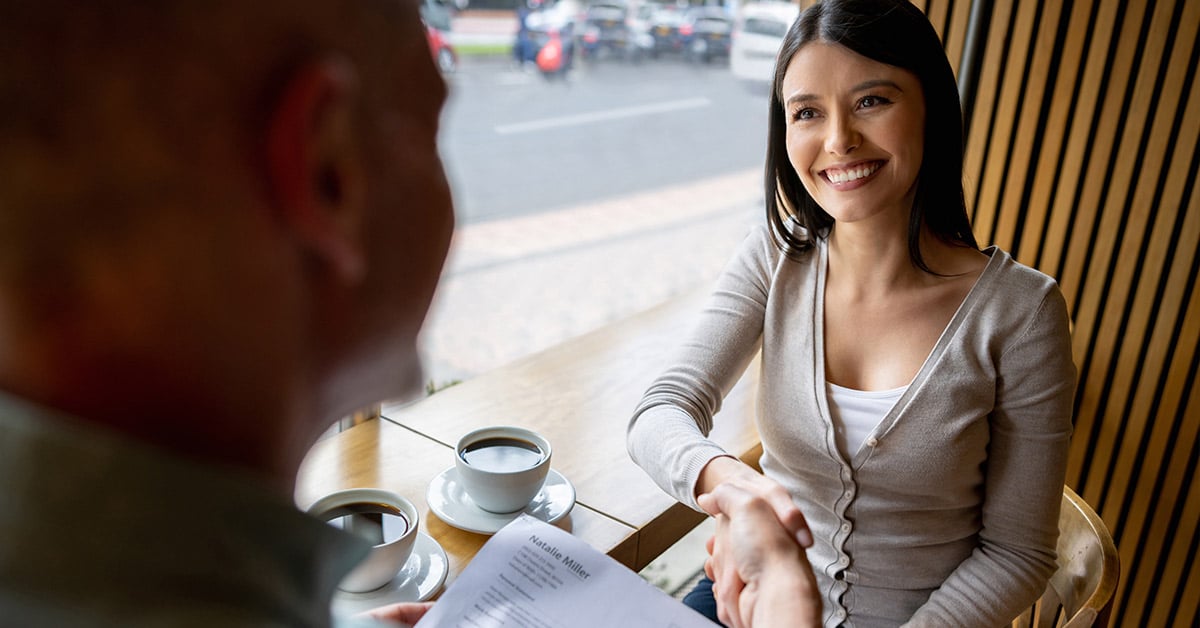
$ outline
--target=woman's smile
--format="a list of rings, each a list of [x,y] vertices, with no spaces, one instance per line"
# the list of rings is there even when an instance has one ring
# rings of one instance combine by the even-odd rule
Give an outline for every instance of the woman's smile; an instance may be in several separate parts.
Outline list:
[[[836,166],[820,171],[819,175],[838,190],[850,190],[866,184],[869,179],[875,175],[886,162],[881,160],[872,160],[843,166]]]

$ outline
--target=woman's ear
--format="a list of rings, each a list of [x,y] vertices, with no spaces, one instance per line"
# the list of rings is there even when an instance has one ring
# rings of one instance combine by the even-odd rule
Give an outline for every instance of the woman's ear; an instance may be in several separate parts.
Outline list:
[[[330,57],[307,62],[290,73],[266,119],[265,155],[268,177],[279,220],[305,250],[324,263],[333,275],[349,283],[357,283],[365,273],[366,258],[362,235],[365,207],[364,152],[355,128],[358,93],[357,76],[353,66],[346,58]]]

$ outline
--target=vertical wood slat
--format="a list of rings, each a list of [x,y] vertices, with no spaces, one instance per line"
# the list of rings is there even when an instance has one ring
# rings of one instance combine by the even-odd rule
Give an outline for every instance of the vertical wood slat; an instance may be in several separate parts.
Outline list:
[[[1107,167],[1110,173],[1109,204],[1125,210],[1105,212],[1098,240],[1103,248],[1094,259],[1107,268],[1102,289],[1087,292],[1084,306],[1097,322],[1091,331],[1092,355],[1085,361],[1088,400],[1095,400],[1095,411],[1109,418],[1123,418],[1119,411],[1127,406],[1128,397],[1134,393],[1133,371],[1122,354],[1125,350],[1136,351],[1137,344],[1125,341],[1136,335],[1141,321],[1129,319],[1130,308],[1137,304],[1135,289],[1139,281],[1138,250],[1149,235],[1149,202],[1126,202],[1135,195],[1138,183],[1147,179],[1146,175],[1161,167],[1162,155],[1146,164],[1146,159],[1155,155],[1145,154],[1139,144],[1150,130],[1155,71],[1141,71],[1139,64],[1133,66],[1136,80],[1128,85],[1123,116],[1128,122]],[[1095,450],[1109,453],[1109,464],[1103,475],[1093,472],[1091,477],[1102,480],[1087,487],[1096,500],[1097,511],[1116,528],[1114,537],[1122,536],[1121,503],[1128,488],[1126,480],[1134,448],[1127,446],[1141,437],[1149,417],[1131,415],[1126,417],[1121,429],[1104,432]],[[1155,70],[1162,55],[1162,42],[1156,37],[1146,41],[1136,37],[1129,37],[1144,55],[1141,61]],[[1157,3],[1150,27],[1165,28],[1171,18],[1166,3]]]
[[[1080,206],[1078,197],[1081,184],[1090,161],[1099,121],[1097,104],[1103,97],[1101,90],[1105,69],[1104,56],[1097,59],[1095,51],[1110,47],[1115,6],[1111,2],[1097,6],[1089,2],[1074,3],[1070,30],[1078,35],[1068,43],[1078,46],[1076,83],[1061,82],[1060,96],[1068,103],[1070,132],[1067,136],[1058,183],[1051,195],[1055,199],[1054,214],[1062,217],[1058,220],[1051,219],[1051,229],[1058,223],[1062,226],[1061,237],[1053,241],[1062,245],[1047,247],[1043,252],[1047,265],[1042,266],[1063,282],[1070,283],[1070,277],[1078,284],[1078,273],[1072,274],[1071,260],[1067,257],[1068,251],[1087,245],[1089,229],[1096,213]],[[1073,311],[1077,298],[1076,290],[1064,292],[1069,306]]]
[[[1172,624],[1178,626],[1195,626],[1200,623],[1200,597],[1197,593],[1195,585],[1188,587],[1179,587],[1172,597],[1171,612]],[[1194,535],[1189,551],[1185,552],[1181,551],[1179,555],[1168,555],[1166,559],[1175,564],[1182,563],[1182,569],[1185,573],[1179,581],[1193,583],[1200,581],[1200,560],[1196,560],[1197,540]],[[1187,500],[1189,515],[1185,520],[1194,526],[1200,518],[1200,487],[1195,483],[1190,483],[1191,490]],[[1200,415],[1200,400],[1191,409],[1192,416]],[[1200,382],[1194,382],[1193,386],[1200,385]]]
[[[1017,23],[1019,43],[1014,43],[1014,53],[1024,46],[1019,65],[1014,63],[1009,66],[1009,74],[1018,85],[1013,87],[1018,106],[1015,112],[1015,127],[1008,141],[1008,149],[1004,158],[1005,166],[997,203],[1000,218],[996,221],[994,234],[990,240],[1008,250],[1019,250],[1028,259],[1036,255],[1036,247],[1030,255],[1018,236],[1022,224],[1032,216],[1035,222],[1041,220],[1048,208],[1026,206],[1024,192],[1027,181],[1035,175],[1039,164],[1039,145],[1042,138],[1036,133],[1045,108],[1039,105],[1047,88],[1044,78],[1051,74],[1051,64],[1053,60],[1058,17],[1063,5],[1059,3],[1050,3],[1032,11],[1024,11]]]
[[[1081,371],[1068,480],[1102,514],[1117,539],[1125,571],[1113,615],[1113,625],[1192,626],[1200,619],[1200,489],[1194,481],[1200,458],[1200,332],[1200,197],[1196,173],[1200,158],[1200,88],[1196,79],[1200,0],[1038,2],[1017,0],[995,3],[967,146],[964,183],[980,244],[1000,244],[1021,261],[1059,278],[1075,322],[1073,356]],[[929,0],[931,18],[949,25],[954,18]]]
[[[953,71],[957,76],[964,52],[964,47],[968,25],[968,21],[971,5],[970,0],[929,0],[925,2],[918,0],[913,3],[926,14],[942,41]]]
[[[1097,450],[1111,452],[1103,477],[1094,471],[1091,476],[1101,481],[1087,489],[1097,498],[1101,515],[1116,526],[1115,536],[1124,536],[1121,497],[1127,494],[1129,473],[1134,465],[1140,465],[1133,444],[1140,441],[1151,418],[1143,414],[1121,412],[1129,406],[1129,399],[1136,391],[1134,380],[1138,347],[1133,340],[1140,335],[1138,314],[1145,311],[1135,292],[1141,269],[1137,267],[1139,248],[1150,235],[1151,203],[1129,203],[1135,192],[1133,185],[1154,177],[1145,177],[1163,166],[1160,151],[1168,138],[1154,135],[1151,126],[1155,69],[1164,62],[1161,37],[1150,37],[1138,50],[1146,54],[1133,69],[1137,80],[1129,85],[1128,120],[1121,142],[1122,149],[1113,156],[1112,178],[1125,184],[1113,188],[1121,194],[1109,199],[1110,207],[1124,211],[1107,211],[1117,220],[1105,220],[1104,225],[1114,228],[1112,235],[1115,252],[1107,256],[1109,282],[1102,291],[1092,291],[1088,296],[1098,323],[1092,332],[1093,355],[1088,378],[1102,378],[1103,387],[1092,387],[1098,394],[1086,397],[1096,400],[1096,413],[1104,413],[1105,423],[1112,423],[1109,418],[1124,419],[1121,429],[1109,432],[1098,443]],[[1170,23],[1170,5],[1159,1],[1150,17],[1151,31],[1162,33]],[[1147,152],[1147,138],[1157,146],[1157,151]]]
[[[1143,394],[1160,403],[1154,437],[1143,457],[1149,460],[1171,461],[1157,469],[1146,469],[1148,477],[1141,481],[1129,511],[1134,514],[1127,527],[1141,530],[1134,544],[1132,538],[1122,545],[1132,548],[1126,563],[1127,579],[1121,589],[1122,597],[1129,600],[1152,600],[1162,582],[1181,582],[1188,565],[1183,561],[1200,525],[1197,486],[1185,463],[1190,455],[1196,455],[1196,444],[1200,436],[1200,421],[1195,420],[1199,400],[1193,395],[1191,412],[1187,411],[1188,391],[1195,391],[1198,377],[1195,366],[1200,360],[1200,290],[1195,290],[1195,277],[1200,266],[1200,252],[1180,250],[1180,262],[1167,270],[1170,274],[1184,276],[1168,283],[1169,290],[1164,296],[1162,314],[1176,317],[1176,321],[1163,321],[1154,331],[1153,350],[1172,355],[1170,363],[1165,365],[1160,386]],[[1182,242],[1200,241],[1200,198],[1193,185],[1193,193],[1179,237]],[[1172,606],[1161,601],[1157,604],[1145,604],[1138,625],[1167,625]],[[1193,144],[1190,148],[1193,174],[1200,161]],[[1188,503],[1190,491],[1191,510],[1172,513],[1166,511]],[[1194,142],[1200,140],[1200,129],[1193,128],[1188,134]],[[1163,341],[1178,343],[1173,347],[1159,347]],[[1193,115],[1195,125],[1200,127],[1200,115]],[[1193,82],[1193,98],[1200,91]],[[1163,512],[1155,508],[1162,504]]]
[[[954,71],[957,76],[963,58],[970,13],[971,2],[961,1],[952,3],[947,20],[940,31],[946,51]]]
[[[1000,93],[999,84],[1006,51],[1007,31],[1013,5],[1004,1],[995,7],[984,53],[984,62],[979,76],[978,91],[971,126],[967,131],[967,149],[964,159],[964,190],[977,239],[982,233],[990,233],[995,216],[994,211],[984,210],[979,198],[983,179],[987,171],[984,167],[990,163],[991,151],[992,125],[997,104],[995,95]]]
[[[1062,60],[1066,36],[1069,32],[1070,7],[1059,3],[1052,3],[1043,9],[1036,37],[1036,49],[1027,59],[1027,98],[1031,105],[1041,103],[1040,107],[1026,106],[1019,127],[1014,154],[1028,159],[1018,159],[1011,172],[1011,186],[1006,203],[1022,215],[1013,225],[1013,246],[1020,249],[1024,258],[1034,266],[1041,257],[1052,206],[1044,197],[1040,203],[1032,200],[1036,190],[1054,189],[1042,181],[1056,167],[1066,133],[1066,124],[1054,125],[1056,115],[1061,124],[1063,116],[1062,107],[1057,108],[1056,86],[1060,81],[1073,84],[1075,77],[1071,66],[1064,67]],[[1060,73],[1067,75],[1062,79],[1058,78]],[[1066,100],[1075,101],[1072,95]]]
[[[1075,193],[1069,199],[1074,206],[1076,221],[1065,250],[1061,280],[1075,311],[1074,358],[1081,371],[1080,392],[1077,399],[1076,413],[1079,420],[1072,461],[1080,466],[1069,469],[1077,479],[1081,494],[1099,510],[1100,495],[1096,491],[1096,483],[1089,480],[1093,460],[1108,460],[1121,425],[1117,422],[1104,422],[1098,406],[1104,394],[1099,379],[1092,380],[1092,359],[1098,357],[1103,365],[1110,356],[1095,353],[1096,332],[1105,302],[1107,272],[1088,272],[1108,267],[1122,215],[1119,211],[1103,211],[1104,204],[1111,200],[1111,176],[1108,170],[1120,148],[1118,131],[1126,118],[1121,102],[1127,88],[1138,38],[1127,35],[1127,30],[1136,28],[1129,16],[1107,11],[1096,22],[1096,38],[1093,43],[1094,72],[1089,68],[1081,97],[1097,104],[1083,157],[1086,165],[1081,177],[1075,183]],[[1094,53],[1107,47],[1107,58]],[[1091,443],[1090,449],[1080,450],[1080,444]],[[1107,2],[1101,5],[1102,11],[1115,3]],[[1118,187],[1128,185],[1127,179],[1118,183]]]
[[[1091,233],[1098,214],[1096,203],[1084,203],[1079,195],[1088,181],[1104,182],[1103,174],[1089,173],[1089,167],[1098,161],[1107,150],[1097,150],[1097,137],[1100,133],[1100,109],[1107,95],[1103,90],[1106,84],[1107,54],[1113,49],[1118,34],[1114,30],[1117,3],[1105,2],[1096,7],[1081,1],[1072,13],[1073,30],[1084,30],[1079,59],[1083,64],[1076,84],[1065,86],[1058,94],[1072,101],[1071,110],[1072,133],[1068,137],[1056,188],[1053,193],[1056,203],[1051,213],[1062,218],[1050,221],[1053,229],[1056,224],[1062,228],[1060,239],[1048,241],[1043,254],[1045,261],[1039,268],[1058,278],[1063,287],[1070,311],[1075,313],[1075,338],[1073,358],[1077,365],[1082,364],[1087,344],[1078,340],[1087,336],[1080,326],[1079,293],[1084,280],[1083,254],[1091,244]],[[1089,435],[1102,426],[1094,413],[1081,412],[1077,403],[1074,445],[1068,463],[1067,478],[1086,500],[1095,498],[1082,490],[1084,471],[1092,458],[1079,445],[1090,442]],[[1087,23],[1081,22],[1084,13],[1078,7],[1086,7]],[[1080,381],[1080,390],[1087,384]]]
[[[1124,20],[1114,25],[1111,38],[1116,54],[1104,81],[1108,89],[1100,101],[1100,123],[1096,131],[1101,134],[1088,157],[1090,162],[1077,202],[1084,213],[1095,207],[1095,218],[1088,235],[1085,243],[1076,238],[1068,250],[1068,263],[1079,273],[1073,284],[1069,275],[1062,278],[1067,290],[1076,294],[1074,355],[1080,372],[1080,392],[1077,398],[1077,415],[1096,418],[1092,426],[1093,438],[1087,460],[1113,461],[1125,425],[1118,421],[1104,421],[1104,403],[1108,392],[1102,374],[1113,358],[1118,329],[1114,318],[1102,316],[1112,303],[1123,304],[1126,295],[1121,288],[1128,285],[1121,282],[1114,291],[1109,274],[1127,217],[1115,203],[1127,193],[1130,183],[1128,162],[1132,157],[1119,141],[1128,138],[1127,125],[1131,122],[1126,101],[1130,94],[1131,78],[1136,78],[1133,59],[1138,55],[1141,13],[1136,8],[1125,13]],[[1079,481],[1082,496],[1104,516],[1104,496],[1096,479],[1104,478],[1102,469],[1088,468]],[[1122,532],[1114,529],[1114,537]]]
[[[1097,211],[1102,202],[1094,194],[1106,179],[1105,172],[1097,169],[1107,162],[1115,137],[1112,132],[1118,121],[1119,113],[1114,105],[1106,106],[1111,94],[1123,91],[1123,80],[1129,76],[1128,64],[1113,71],[1111,55],[1131,56],[1132,43],[1121,47],[1119,27],[1117,23],[1119,3],[1106,1],[1099,3],[1091,31],[1093,37],[1091,50],[1085,51],[1085,72],[1078,97],[1086,104],[1096,103],[1094,108],[1085,106],[1078,114],[1086,116],[1088,124],[1077,125],[1078,140],[1083,142],[1079,155],[1084,169],[1079,178],[1072,182],[1075,188],[1070,195],[1062,199],[1075,213],[1075,220],[1063,253],[1064,259],[1057,275],[1066,288],[1067,303],[1077,309],[1087,263],[1085,257],[1093,241],[1092,229],[1097,218],[1102,212]],[[1080,351],[1076,351],[1074,358],[1078,364],[1083,358]],[[1114,85],[1112,74],[1120,82]],[[1081,323],[1076,315],[1076,329]]]
[[[1081,92],[1080,85],[1085,76],[1084,63],[1086,51],[1090,45],[1092,29],[1085,27],[1093,20],[1092,3],[1077,2],[1064,12],[1059,28],[1067,30],[1058,64],[1058,75],[1049,100],[1050,113],[1042,147],[1053,147],[1054,151],[1044,156],[1046,183],[1034,187],[1030,201],[1031,206],[1049,206],[1050,210],[1041,239],[1050,245],[1040,247],[1035,264],[1041,269],[1060,269],[1063,250],[1072,230],[1075,206],[1061,200],[1070,198],[1085,166],[1083,132],[1090,125],[1092,108],[1088,107]],[[1023,241],[1036,239],[1027,235]],[[1030,228],[1038,228],[1032,222]]]
[[[1157,278],[1171,275],[1171,262],[1185,269],[1192,267],[1196,249],[1175,250],[1171,260],[1166,259],[1177,227],[1177,215],[1160,211],[1163,206],[1179,207],[1185,217],[1194,212],[1195,204],[1185,212],[1180,205],[1187,170],[1196,153],[1197,134],[1177,125],[1177,113],[1185,114],[1183,122],[1196,122],[1185,118],[1189,103],[1200,95],[1194,82],[1189,97],[1159,97],[1163,85],[1185,85],[1191,54],[1180,57],[1168,48],[1155,48],[1152,42],[1147,48],[1147,63],[1162,73],[1142,72],[1160,84],[1153,86],[1148,101],[1157,104],[1150,112],[1153,127],[1143,136],[1144,159],[1133,167],[1141,172],[1129,212],[1134,215],[1143,207],[1154,221],[1141,241],[1137,259],[1142,280],[1126,306],[1124,324],[1129,333],[1110,369],[1112,390],[1128,391],[1123,403],[1113,396],[1108,407],[1119,409],[1119,413],[1107,412],[1106,420],[1123,416],[1129,426],[1102,490],[1108,515],[1118,529],[1129,532],[1121,550],[1132,577],[1127,584],[1150,584],[1155,565],[1144,562],[1145,551],[1155,546],[1144,542],[1146,530],[1154,525],[1153,504],[1157,473],[1144,465],[1144,460],[1163,460],[1169,453],[1167,437],[1175,428],[1175,422],[1164,419],[1177,415],[1173,407],[1178,397],[1148,383],[1160,381],[1166,364],[1148,356],[1168,356],[1186,336],[1171,338],[1176,317],[1181,313],[1175,292],[1183,292],[1183,280],[1163,287]],[[1172,2],[1158,5],[1151,32],[1167,32],[1174,24],[1174,49],[1193,50],[1199,16],[1192,14],[1190,20],[1182,20],[1171,12],[1184,7]],[[1147,138],[1162,138],[1167,141],[1147,147]],[[1182,346],[1183,357],[1188,358],[1194,349]]]
[[[990,226],[986,231],[976,228],[977,237],[1011,252],[1014,244],[1005,227],[1016,218],[1016,212],[1003,211],[1007,190],[1007,180],[1012,167],[1013,142],[1025,103],[1023,99],[1026,82],[1024,67],[1030,53],[1032,28],[1037,10],[1013,11],[1007,23],[993,23],[993,29],[1006,28],[1006,54],[1002,67],[995,115],[991,123],[990,159],[984,170],[977,202],[979,206],[992,208]]]
[[[1200,623],[1200,595],[1196,583],[1200,581],[1200,562],[1197,558],[1197,551],[1200,544],[1200,534],[1195,533],[1200,524],[1200,483],[1194,482],[1200,452],[1193,437],[1190,457],[1186,466],[1182,465],[1183,488],[1175,503],[1182,505],[1183,516],[1178,519],[1181,523],[1174,528],[1183,532],[1162,561],[1167,569],[1161,582],[1184,582],[1192,585],[1177,587],[1170,599],[1170,618],[1176,626],[1195,626]],[[1200,367],[1195,360],[1192,366],[1192,374],[1190,403],[1184,417],[1192,417],[1191,422],[1194,428],[1195,418],[1200,416],[1200,386]],[[1190,526],[1192,542],[1188,546],[1184,541]],[[1200,311],[1193,310],[1193,321],[1200,317]],[[1179,580],[1169,579],[1172,574],[1181,573]],[[1159,594],[1155,599],[1168,600],[1167,596]]]
[[[944,25],[946,17],[951,8],[951,0],[929,0],[924,3],[917,3],[918,8],[922,10],[942,39],[945,43],[945,38]]]
[[[1178,447],[1196,442],[1196,426],[1181,423],[1180,404],[1190,361],[1195,359],[1195,348],[1200,342],[1194,276],[1200,264],[1194,242],[1200,240],[1200,211],[1193,191],[1192,202],[1178,215],[1159,215],[1156,228],[1147,241],[1169,245],[1147,248],[1146,270],[1163,278],[1156,283],[1145,282],[1135,300],[1147,318],[1145,324],[1132,317],[1130,328],[1146,329],[1141,354],[1120,361],[1146,366],[1135,382],[1158,382],[1158,385],[1139,384],[1124,413],[1132,424],[1135,418],[1147,418],[1139,443],[1128,437],[1112,482],[1103,492],[1124,496],[1115,525],[1128,531],[1128,541],[1121,546],[1131,576],[1121,594],[1130,599],[1129,610],[1152,593],[1152,583],[1161,580],[1165,567],[1147,558],[1164,555],[1174,540],[1195,535],[1196,519],[1189,522],[1155,512],[1154,505],[1176,503],[1169,496],[1179,493],[1163,487],[1170,477],[1177,482],[1179,474],[1168,466],[1155,468],[1141,461],[1149,460],[1186,460],[1189,452]],[[1187,105],[1200,96],[1200,85],[1193,80],[1182,98],[1162,97],[1151,142],[1162,140],[1164,163],[1149,163],[1145,171],[1162,173],[1156,180],[1144,177],[1141,189],[1158,197],[1145,199],[1147,207],[1183,207],[1191,185],[1193,189],[1200,153],[1195,143],[1200,136],[1200,111]],[[1187,84],[1187,71],[1195,73],[1195,63],[1187,54],[1194,45],[1200,15],[1193,11],[1187,19],[1170,18],[1172,23],[1182,25],[1175,43],[1176,53],[1164,56],[1166,84]],[[1162,616],[1167,609],[1143,604],[1142,618],[1149,612]],[[1184,315],[1188,291],[1192,292],[1192,313]],[[1169,357],[1171,365],[1164,360],[1146,359],[1154,354]]]

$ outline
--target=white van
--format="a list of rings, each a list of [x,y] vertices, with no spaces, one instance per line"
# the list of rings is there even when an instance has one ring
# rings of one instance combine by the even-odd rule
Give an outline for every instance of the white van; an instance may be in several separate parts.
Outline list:
[[[769,0],[748,3],[739,11],[734,27],[731,51],[731,70],[734,76],[747,81],[769,83],[773,80],[775,59],[787,31],[799,15],[798,4]]]

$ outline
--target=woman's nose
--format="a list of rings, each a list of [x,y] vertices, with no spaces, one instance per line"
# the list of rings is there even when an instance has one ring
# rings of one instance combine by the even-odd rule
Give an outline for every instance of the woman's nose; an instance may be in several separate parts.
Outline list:
[[[825,144],[825,149],[828,153],[836,155],[844,155],[848,154],[857,148],[862,141],[851,115],[835,114],[830,117]]]

